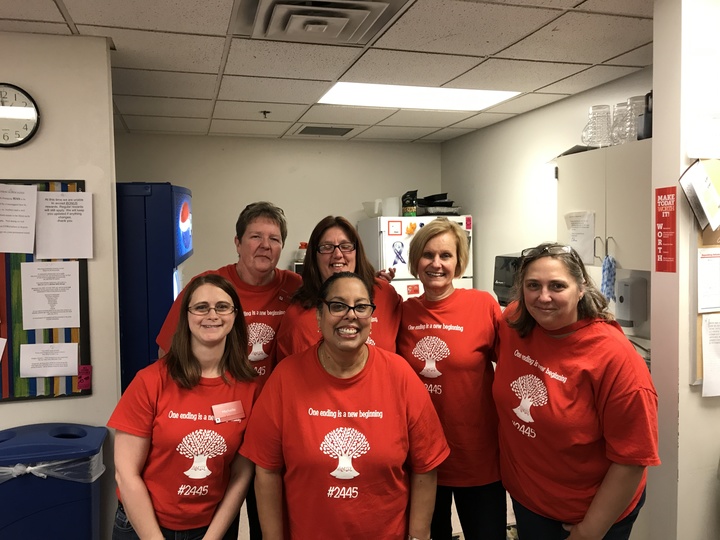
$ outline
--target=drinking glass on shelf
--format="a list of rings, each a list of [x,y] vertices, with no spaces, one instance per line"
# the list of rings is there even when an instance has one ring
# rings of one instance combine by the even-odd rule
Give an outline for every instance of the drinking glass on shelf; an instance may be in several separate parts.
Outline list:
[[[588,122],[582,132],[581,139],[584,145],[596,147],[610,146],[612,142],[611,139],[611,132],[612,126],[610,105],[595,105],[590,107],[588,115]]]
[[[614,105],[613,110],[613,120],[611,134],[611,140],[613,145],[624,144],[628,139],[628,132],[627,127],[628,117],[628,106],[627,102],[622,102]]]
[[[645,96],[634,96],[627,99],[627,118],[626,122],[627,126],[627,140],[637,140],[637,135],[638,131],[637,126],[638,119],[641,118],[644,113],[645,105]]]

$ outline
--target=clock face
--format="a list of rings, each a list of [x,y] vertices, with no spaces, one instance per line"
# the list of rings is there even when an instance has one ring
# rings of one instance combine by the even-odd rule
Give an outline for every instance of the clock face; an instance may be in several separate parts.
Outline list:
[[[36,104],[30,95],[22,89],[14,85],[6,83],[0,83],[0,147],[10,147],[22,144],[30,140],[37,130],[39,125],[39,113]]]

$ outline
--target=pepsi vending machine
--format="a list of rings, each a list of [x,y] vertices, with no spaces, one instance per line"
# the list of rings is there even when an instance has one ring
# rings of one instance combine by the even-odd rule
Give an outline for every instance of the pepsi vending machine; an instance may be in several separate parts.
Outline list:
[[[137,372],[157,359],[158,349],[155,339],[175,298],[182,288],[177,267],[193,253],[192,228],[191,192],[187,189],[166,183],[117,183],[117,190],[120,349],[121,357],[121,383],[123,392]]]

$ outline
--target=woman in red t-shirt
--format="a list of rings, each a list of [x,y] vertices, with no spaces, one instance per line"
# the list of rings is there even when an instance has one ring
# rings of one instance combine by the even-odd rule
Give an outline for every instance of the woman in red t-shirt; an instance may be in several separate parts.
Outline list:
[[[244,500],[253,475],[253,464],[237,453],[243,438],[245,427],[258,392],[258,386],[253,380],[256,375],[248,360],[247,349],[247,332],[239,299],[233,285],[221,276],[210,274],[193,279],[182,298],[179,323],[167,355],[139,372],[125,391],[107,425],[116,429],[114,451],[118,502],[112,540],[174,539],[179,531],[188,539],[223,539]],[[237,539],[237,530],[226,537]]]
[[[272,373],[256,405],[241,452],[258,466],[255,486],[264,540],[296,540],[336,538],[346,540],[429,540],[437,466],[450,454],[437,415],[424,388],[407,364],[395,354],[367,343],[374,308],[372,290],[354,273],[342,272],[327,278],[320,292],[315,314],[323,340],[313,347],[283,360]]]
[[[471,289],[455,289],[452,280],[463,275],[470,256],[467,235],[458,224],[442,216],[427,224],[414,235],[409,248],[409,270],[423,283],[424,295],[403,302],[401,323],[397,342],[399,354],[405,358],[424,384],[435,406],[451,451],[449,458],[438,468],[438,486],[432,522],[432,539],[449,540],[453,537],[451,511],[453,498],[465,539],[472,540],[506,540],[506,492],[500,481],[497,430],[497,416],[491,393],[496,332],[502,316],[498,302],[488,292]]]
[[[356,230],[348,220],[339,216],[327,216],[315,226],[309,239],[303,267],[303,284],[295,293],[278,329],[277,340],[277,360],[305,350],[317,343],[321,338],[315,314],[321,286],[331,275],[341,272],[355,272],[372,291],[377,307],[372,316],[373,328],[367,342],[395,353],[395,341],[399,323],[402,298],[386,279],[376,276],[376,272],[366,255],[361,241]],[[392,278],[394,271],[386,277]]]
[[[657,396],[647,367],[608,310],[608,302],[593,283],[576,251],[570,246],[548,243],[524,250],[520,267],[515,279],[516,300],[505,309],[506,320],[499,327],[498,361],[493,390],[499,418],[501,479],[512,498],[519,536],[524,540],[596,539],[627,540],[645,497],[646,467],[660,464],[658,452]]]

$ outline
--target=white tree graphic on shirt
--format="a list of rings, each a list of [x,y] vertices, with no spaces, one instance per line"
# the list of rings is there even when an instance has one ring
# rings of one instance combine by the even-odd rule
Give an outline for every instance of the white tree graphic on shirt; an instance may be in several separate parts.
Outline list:
[[[347,427],[340,427],[328,433],[325,437],[320,446],[320,450],[325,454],[339,460],[336,469],[329,474],[339,479],[352,479],[360,474],[353,468],[352,459],[357,458],[368,452],[370,447],[365,435],[355,429]]]
[[[268,357],[263,348],[263,345],[269,343],[274,338],[275,334],[274,330],[267,324],[254,322],[248,325],[248,342],[252,345],[252,349],[249,355],[249,360],[254,361],[259,361]]]
[[[375,341],[374,341],[370,335],[369,335],[367,339],[366,340],[366,344],[372,345],[376,345]]]
[[[512,410],[518,417],[524,421],[529,423],[534,421],[530,413],[531,406],[542,406],[548,403],[548,396],[547,389],[541,379],[532,374],[528,374],[520,377],[509,385],[517,397],[521,400],[519,406]]]
[[[197,479],[204,478],[212,474],[207,465],[207,459],[215,457],[224,454],[227,450],[227,446],[224,438],[219,434],[213,430],[200,429],[192,432],[185,436],[176,449],[181,455],[194,460],[192,464],[188,470],[183,473],[190,478]]]
[[[445,342],[441,339],[435,336],[426,336],[419,340],[412,352],[413,356],[417,358],[421,361],[425,362],[425,366],[419,374],[428,378],[437,378],[443,374],[437,368],[437,362],[441,361],[450,355],[450,350]]]

